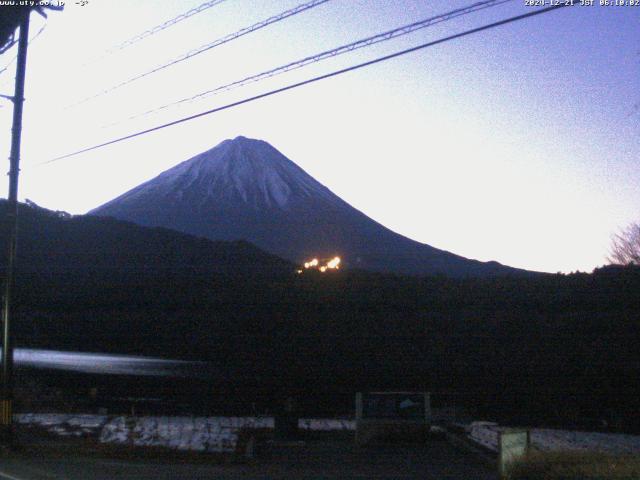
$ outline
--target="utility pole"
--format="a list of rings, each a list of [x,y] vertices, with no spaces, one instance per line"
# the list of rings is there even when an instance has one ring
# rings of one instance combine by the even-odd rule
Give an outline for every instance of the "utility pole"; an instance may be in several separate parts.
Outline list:
[[[30,9],[25,9],[19,25],[19,39],[15,82],[11,148],[10,155],[9,186],[7,210],[8,244],[2,315],[2,331],[3,335],[2,354],[2,382],[0,394],[0,442],[5,447],[11,447],[13,443],[12,409],[13,403],[13,346],[10,326],[11,308],[11,296],[13,284],[16,257],[18,205],[17,198],[23,109]]]

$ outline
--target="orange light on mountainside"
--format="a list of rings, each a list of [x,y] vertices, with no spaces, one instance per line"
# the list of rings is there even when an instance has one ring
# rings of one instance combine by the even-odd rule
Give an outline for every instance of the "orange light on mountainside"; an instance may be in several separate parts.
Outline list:
[[[324,273],[329,270],[336,270],[340,269],[341,258],[337,256],[332,258],[324,260],[319,260],[317,257],[303,263],[304,270],[298,268],[297,273],[300,274],[305,270],[309,270],[311,269],[321,271],[319,272]]]

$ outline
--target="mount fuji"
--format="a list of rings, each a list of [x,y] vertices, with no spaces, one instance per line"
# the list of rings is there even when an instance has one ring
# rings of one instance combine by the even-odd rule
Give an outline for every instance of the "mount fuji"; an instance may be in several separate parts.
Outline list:
[[[146,226],[160,226],[215,240],[246,240],[269,252],[298,263],[314,257],[322,258],[339,255],[346,267],[405,274],[442,274],[450,276],[490,276],[527,273],[498,263],[472,260],[409,239],[386,228],[345,202],[266,142],[240,136],[232,140],[226,140],[211,149],[183,162],[88,213],[92,215],[109,216]]]

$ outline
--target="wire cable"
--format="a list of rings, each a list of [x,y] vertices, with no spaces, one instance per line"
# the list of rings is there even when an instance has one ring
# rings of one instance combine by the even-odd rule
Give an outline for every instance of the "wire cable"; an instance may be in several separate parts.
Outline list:
[[[109,49],[106,53],[112,53],[128,47],[148,37],[191,17],[225,1],[226,0],[210,0],[175,17],[151,28],[139,34],[134,36]]]
[[[15,39],[15,36],[13,32],[12,34],[10,34],[5,43],[6,44],[0,45],[0,55],[3,54],[14,46],[17,42]]]
[[[110,145],[121,142],[156,131],[248,103],[326,79],[340,75],[427,48],[476,33],[563,8],[573,4],[563,3],[498,21],[435,40],[355,65],[292,84],[218,107],[137,132],[57,157],[40,163],[39,165],[45,165]]]
[[[1,75],[15,62],[17,58],[17,54],[16,53],[11,59],[4,67],[0,68],[0,75]],[[45,29],[48,24],[46,22],[38,31],[29,41],[29,45],[31,45],[40,35]]]
[[[130,116],[125,121],[131,120],[158,112],[173,106],[191,102],[231,90],[294,70],[298,69],[310,64],[315,63],[379,43],[386,41],[450,20],[454,18],[488,8],[494,7],[514,0],[484,0],[462,8],[457,9],[372,36],[286,64],[282,66],[243,78],[243,79],[219,86],[192,96],[168,103],[150,110]],[[105,126],[112,126],[123,122],[119,121]]]
[[[188,18],[204,11],[226,0],[211,0],[191,9],[190,10],[160,24],[130,38],[108,49],[103,53],[88,60],[81,66],[86,67],[108,56],[126,48],[142,40],[147,37],[159,32]]]
[[[195,56],[236,39],[253,32],[320,5],[331,0],[313,0],[285,11],[245,28],[217,39],[211,42],[191,50],[184,54],[164,64],[157,66],[150,70],[130,78],[100,92],[84,99],[71,106],[76,106],[98,97],[102,96],[138,80],[189,59]]]

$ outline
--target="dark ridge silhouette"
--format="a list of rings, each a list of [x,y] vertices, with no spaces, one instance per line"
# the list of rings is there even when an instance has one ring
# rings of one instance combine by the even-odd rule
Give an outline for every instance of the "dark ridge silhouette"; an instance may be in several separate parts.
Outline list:
[[[21,205],[14,310],[16,347],[137,354],[209,361],[213,373],[207,384],[192,385],[185,381],[168,387],[167,392],[191,397],[195,401],[226,401],[209,393],[228,391],[233,398],[255,398],[263,393],[294,392],[310,404],[319,399],[352,398],[353,391],[378,389],[431,390],[485,400],[497,412],[555,421],[604,415],[624,426],[640,427],[636,400],[640,392],[640,295],[640,267],[609,266],[587,274],[479,278],[415,277],[352,270],[294,275],[294,266],[245,243],[216,242],[157,228],[147,228],[108,218],[77,216]],[[142,383],[130,379],[127,384],[138,396]],[[2,230],[0,252],[4,256],[7,233]],[[124,388],[120,379],[110,381],[118,388]],[[0,202],[0,218],[4,222],[4,204]]]
[[[224,242],[200,238],[164,228],[148,228],[112,218],[101,218],[80,215],[74,216],[65,212],[47,210],[30,202],[19,206],[18,267],[23,270],[43,272],[81,272],[102,270],[139,272],[168,271],[200,273],[218,273],[238,275],[266,274],[271,275],[289,274],[295,269],[293,265],[244,241]],[[0,217],[3,247],[6,242],[6,200],[0,200]],[[0,259],[4,262],[6,258],[6,248],[1,248]]]

